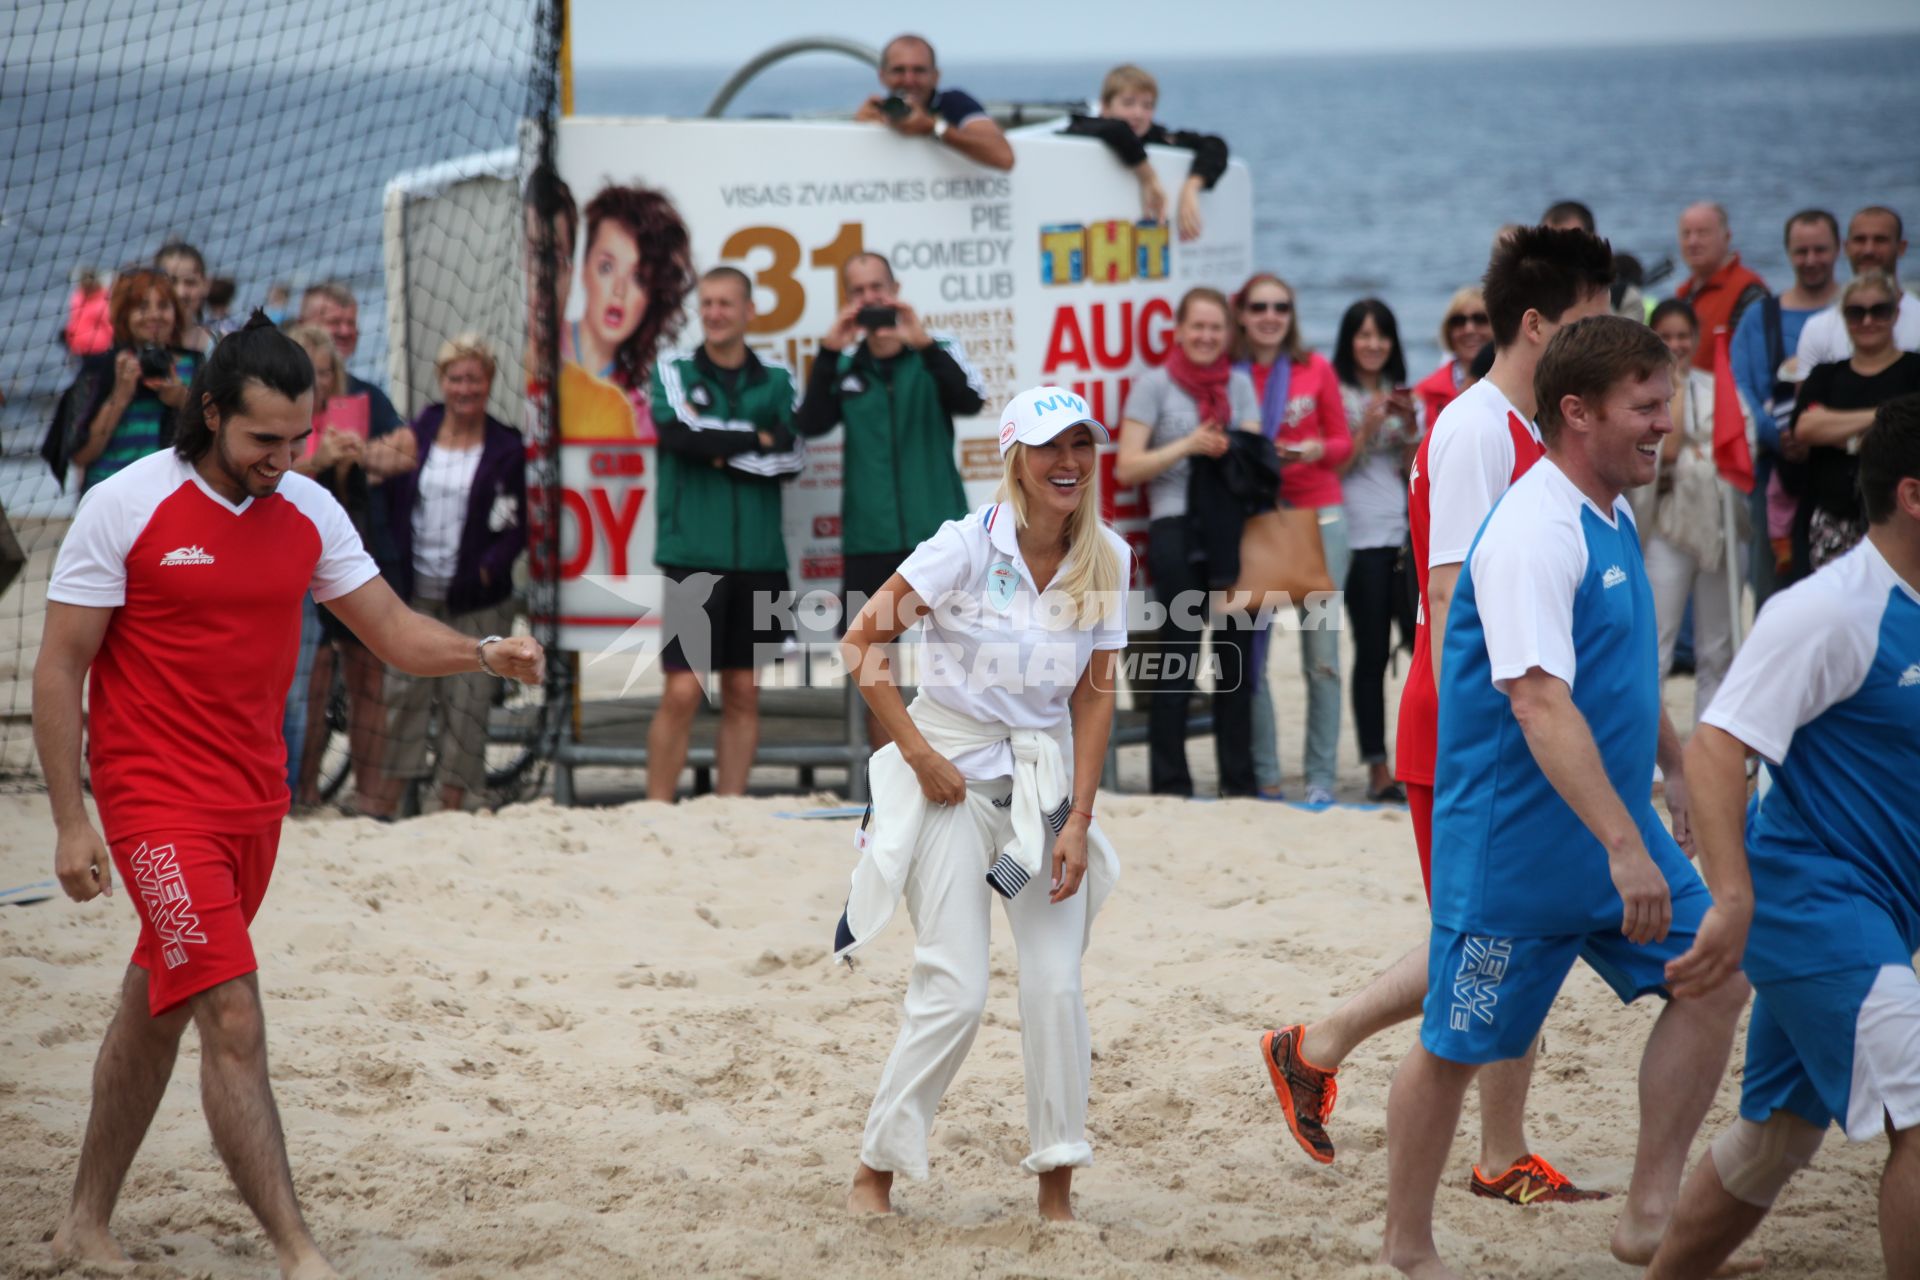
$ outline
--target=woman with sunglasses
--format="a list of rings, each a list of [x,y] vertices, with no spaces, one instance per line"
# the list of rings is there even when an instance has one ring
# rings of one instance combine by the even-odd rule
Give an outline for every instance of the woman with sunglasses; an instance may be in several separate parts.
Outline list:
[[[1848,360],[1814,366],[1802,383],[1787,438],[1783,440],[1783,456],[1795,464],[1783,469],[1783,483],[1804,497],[1794,530],[1795,568],[1802,573],[1816,570],[1858,544],[1866,528],[1857,489],[1859,439],[1872,421],[1876,407],[1888,400],[1920,391],[1920,355],[1900,350],[1893,337],[1900,296],[1899,287],[1885,271],[1869,270],[1855,277],[1842,291],[1840,312],[1854,351]]]
[[[1439,332],[1440,346],[1450,354],[1441,365],[1414,387],[1426,423],[1436,422],[1439,414],[1470,382],[1474,357],[1492,341],[1492,327],[1482,292],[1478,286],[1469,285],[1458,289],[1449,301]]]
[[[1260,428],[1274,440],[1283,464],[1280,499],[1285,506],[1315,510],[1328,573],[1335,584],[1344,583],[1348,569],[1348,546],[1340,473],[1353,448],[1339,382],[1328,360],[1306,349],[1297,327],[1292,286],[1269,272],[1252,275],[1235,297],[1239,331],[1236,368],[1248,373],[1261,407]],[[1333,801],[1341,707],[1338,631],[1330,627],[1300,628],[1302,667],[1308,686],[1305,762],[1307,804],[1327,804]],[[1260,677],[1252,699],[1252,753],[1258,793],[1269,800],[1281,797],[1276,725],[1270,691]],[[1255,676],[1264,677],[1266,644],[1257,640],[1254,649]]]
[[[169,277],[155,267],[125,270],[116,280],[108,303],[114,344],[110,351],[85,359],[69,396],[84,407],[74,420],[67,462],[85,469],[82,494],[132,463],[172,444],[174,416],[186,403],[189,386],[202,356],[184,345],[185,319]]]

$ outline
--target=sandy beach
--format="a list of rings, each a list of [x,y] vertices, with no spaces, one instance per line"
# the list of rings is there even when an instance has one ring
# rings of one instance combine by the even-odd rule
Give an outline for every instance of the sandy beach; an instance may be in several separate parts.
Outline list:
[[[897,1219],[853,1221],[840,1210],[867,1102],[893,1034],[912,941],[903,915],[851,970],[826,955],[851,863],[851,821],[782,817],[839,802],[828,796],[565,811],[542,802],[494,815],[439,814],[392,827],[330,817],[288,822],[273,889],[255,926],[275,1082],[299,1188],[316,1236],[348,1276],[409,1276],[1386,1276],[1371,1265],[1383,1214],[1385,1101],[1390,1070],[1415,1034],[1408,1026],[1362,1048],[1342,1075],[1333,1167],[1314,1166],[1294,1147],[1255,1056],[1260,1027],[1327,1007],[1423,935],[1423,911],[1404,812],[1110,796],[1101,807],[1126,869],[1086,961],[1095,1053],[1091,1126],[1097,1164],[1076,1178],[1078,1225],[1042,1226],[1016,1161],[1026,1153],[1012,947],[1000,926],[987,1022],[934,1130],[934,1179],[899,1185]],[[65,1202],[86,1112],[90,1067],[135,929],[124,890],[107,903],[0,906],[0,1274],[56,1276],[43,1244]],[[220,1167],[200,1115],[193,1034],[126,1189],[115,1227],[147,1277],[269,1276],[272,1253]],[[1653,1008],[1622,1009],[1594,976],[1577,969],[1551,1019],[1533,1106],[1533,1141],[1586,1183],[1623,1189],[1633,1153],[1634,1066]],[[1522,1211],[1471,1198],[1462,1186],[1473,1151],[1463,1136],[1438,1207],[1442,1250],[1476,1275],[1629,1276],[1606,1252],[1610,1205]],[[1883,1144],[1848,1147],[1832,1136],[1814,1168],[1791,1188],[1758,1239],[1780,1277],[1879,1274],[1873,1205]],[[43,797],[0,796],[0,889],[46,878],[52,841]],[[1727,1122],[1738,1089],[1730,1073],[1706,1128]]]

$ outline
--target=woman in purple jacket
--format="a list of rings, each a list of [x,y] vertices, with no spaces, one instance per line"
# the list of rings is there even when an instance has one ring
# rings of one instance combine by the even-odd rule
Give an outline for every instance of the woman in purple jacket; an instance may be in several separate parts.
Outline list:
[[[443,344],[435,357],[443,402],[426,407],[411,425],[417,441],[418,467],[389,482],[389,520],[397,554],[396,590],[417,609],[479,639],[509,630],[512,617],[512,568],[527,541],[525,450],[522,434],[487,415],[486,408],[497,365],[492,350],[478,334],[463,334]],[[483,672],[433,681],[389,673],[388,716],[389,811],[408,781],[438,776],[443,809],[482,804],[486,784],[485,749],[494,679]],[[432,709],[437,701],[437,769],[426,763]]]

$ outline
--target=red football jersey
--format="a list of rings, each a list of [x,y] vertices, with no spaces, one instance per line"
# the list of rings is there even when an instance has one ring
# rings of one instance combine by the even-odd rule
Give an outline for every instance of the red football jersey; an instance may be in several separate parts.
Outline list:
[[[281,713],[297,659],[302,597],[309,589],[320,602],[343,596],[378,575],[344,509],[325,489],[303,476],[287,473],[273,495],[232,504],[206,484],[192,466],[167,449],[133,464],[86,494],[59,552],[47,599],[115,611],[90,671],[87,737],[90,778],[109,843],[156,829],[253,832],[282,818],[288,806]]]
[[[1433,784],[1438,726],[1438,699],[1433,677],[1428,604],[1429,570],[1435,565],[1462,564],[1481,525],[1504,491],[1546,453],[1536,429],[1489,379],[1483,379],[1449,403],[1418,448],[1409,481],[1410,536],[1419,595],[1411,669],[1404,686],[1397,724],[1395,775],[1401,782],[1429,786]]]

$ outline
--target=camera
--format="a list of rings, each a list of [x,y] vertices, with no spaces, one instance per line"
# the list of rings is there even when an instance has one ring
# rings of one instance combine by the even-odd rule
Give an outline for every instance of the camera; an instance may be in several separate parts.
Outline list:
[[[913,111],[912,104],[898,94],[891,94],[879,103],[879,110],[888,119],[896,122],[906,119]]]
[[[174,361],[171,352],[165,347],[155,344],[143,344],[136,351],[142,379],[169,380],[174,377]]]
[[[898,313],[896,306],[862,306],[856,314],[856,324],[870,332],[897,327]]]

